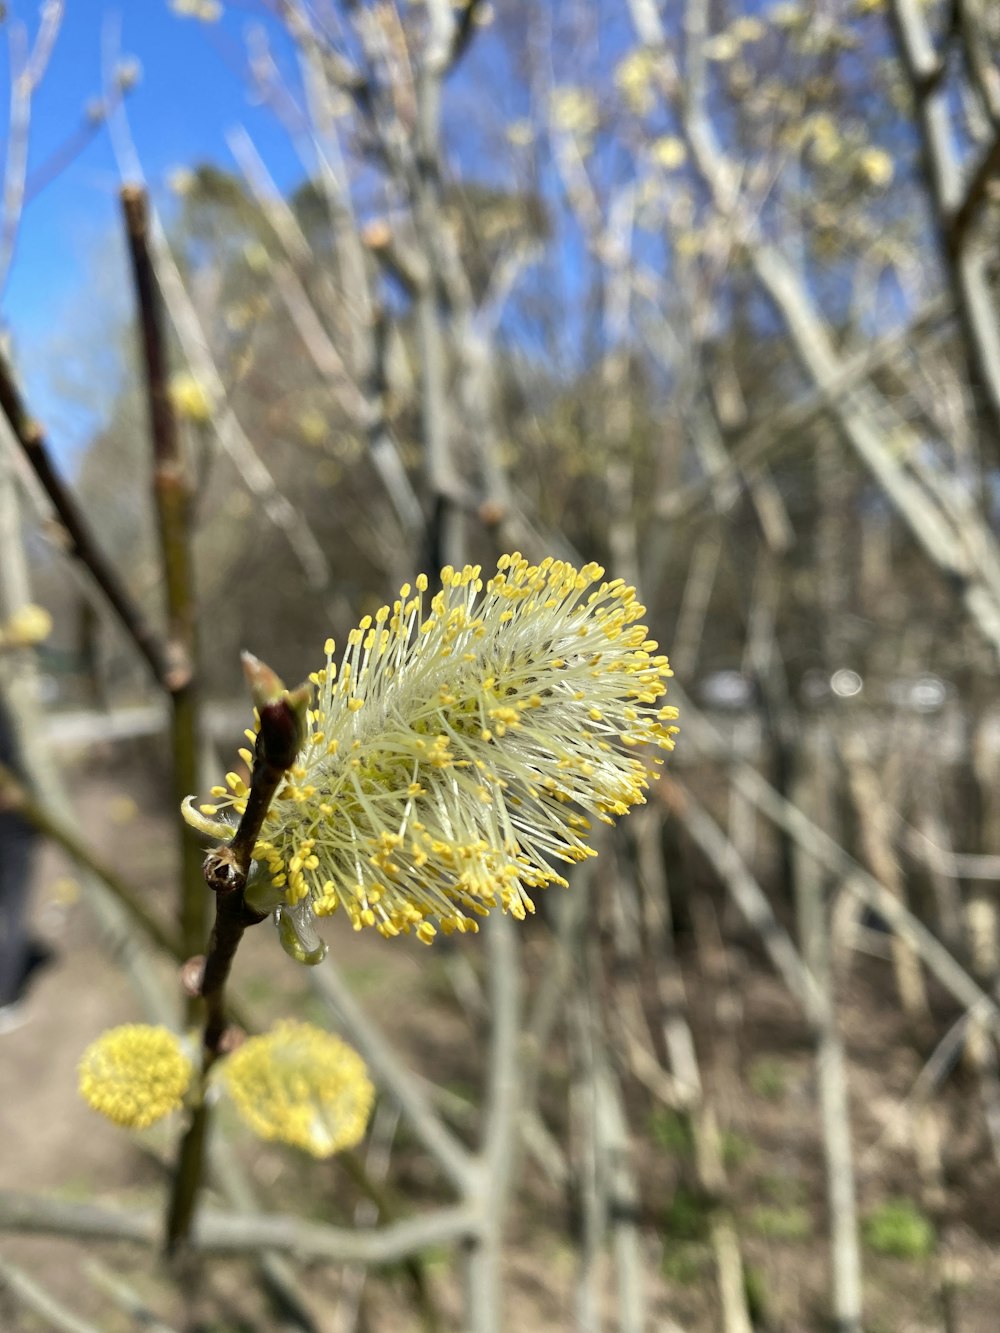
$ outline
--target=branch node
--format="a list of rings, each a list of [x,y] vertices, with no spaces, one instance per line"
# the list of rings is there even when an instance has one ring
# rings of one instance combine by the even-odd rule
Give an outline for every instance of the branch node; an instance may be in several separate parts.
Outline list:
[[[201,989],[205,972],[206,957],[203,953],[192,957],[183,964],[180,971],[180,983],[185,994],[191,998],[198,998],[201,994]]]
[[[245,873],[238,858],[229,845],[222,845],[209,850],[204,860],[204,874],[206,883],[211,890],[217,894],[228,894],[242,887],[245,880]]]

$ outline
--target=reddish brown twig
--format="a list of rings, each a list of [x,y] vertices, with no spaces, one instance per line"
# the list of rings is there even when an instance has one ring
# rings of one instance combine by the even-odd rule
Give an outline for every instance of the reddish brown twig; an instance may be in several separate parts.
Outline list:
[[[203,1176],[205,1148],[208,1129],[208,1108],[204,1096],[207,1077],[215,1061],[227,1050],[235,1034],[228,1021],[225,990],[235,955],[246,929],[267,917],[246,903],[245,892],[253,851],[270,804],[302,744],[306,709],[312,691],[306,684],[289,693],[270,669],[249,654],[244,654],[244,667],[260,719],[249,795],[243,816],[231,841],[209,851],[204,863],[205,881],[215,895],[215,920],[203,966],[187,968],[189,985],[205,1000],[206,1012],[202,1038],[201,1086],[181,1146],[168,1213],[167,1252],[174,1252],[188,1234]]]
[[[164,311],[148,243],[148,201],[144,190],[137,186],[124,186],[121,195],[138,309],[145,367],[153,464],[153,492],[162,553],[168,626],[169,687],[171,703],[171,746],[175,810],[198,785],[199,717],[196,675],[196,607],[191,556],[191,491],[183,462],[170,390]],[[181,880],[178,920],[186,954],[194,954],[205,936],[205,898],[201,872],[201,851],[192,830],[180,822]]]

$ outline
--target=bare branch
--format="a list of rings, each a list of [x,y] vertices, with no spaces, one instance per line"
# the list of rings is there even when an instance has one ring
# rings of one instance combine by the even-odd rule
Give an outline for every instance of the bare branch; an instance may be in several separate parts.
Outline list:
[[[267,1250],[325,1262],[391,1265],[431,1247],[458,1243],[475,1231],[474,1215],[467,1206],[439,1209],[422,1217],[407,1219],[369,1232],[330,1227],[279,1214],[236,1214],[205,1208],[189,1244],[198,1253],[216,1255],[238,1255]],[[89,1242],[125,1242],[151,1247],[159,1240],[160,1218],[155,1210],[115,1210],[97,1205],[4,1190],[0,1192],[0,1230],[25,1235],[57,1235],[83,1237]]]
[[[0,1256],[0,1290],[6,1289],[35,1315],[49,1326],[63,1333],[100,1333],[96,1326],[82,1319],[57,1300],[26,1272],[8,1259]]]
[[[403,1065],[385,1038],[354,998],[329,958],[310,972],[311,985],[329,1007],[343,1031],[347,1033],[371,1069],[376,1081],[383,1090],[397,1100],[414,1133],[457,1190],[464,1194],[475,1187],[477,1177],[473,1161],[460,1141],[454,1138],[441,1121],[414,1075]]]
[[[10,100],[3,186],[3,211],[0,229],[0,295],[6,285],[24,202],[32,99],[48,65],[61,26],[65,0],[49,0],[40,9],[40,22],[34,45],[29,51],[25,27],[19,22],[9,22],[10,66]]]
[[[87,569],[161,686],[168,693],[179,685],[169,653],[132,598],[115,569],[102,552],[74,498],[53,465],[42,427],[30,417],[22,400],[6,358],[0,352],[0,406],[27,461],[53,506],[66,533],[70,553]]]
[[[170,395],[167,344],[162,305],[148,244],[148,200],[142,187],[124,187],[121,196],[139,313],[146,374],[153,467],[153,490],[162,554],[168,628],[167,651],[171,664],[171,744],[174,808],[178,813],[184,798],[197,788],[199,775],[200,715],[197,682],[197,605],[194,591],[191,540],[191,491],[180,447],[177,422]],[[206,903],[201,874],[201,849],[194,832],[175,814],[181,861],[178,917],[185,953],[191,955],[200,947],[206,923]]]

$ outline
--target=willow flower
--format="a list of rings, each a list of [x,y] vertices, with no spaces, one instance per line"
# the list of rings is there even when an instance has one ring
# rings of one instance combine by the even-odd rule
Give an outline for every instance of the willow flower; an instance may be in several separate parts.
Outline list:
[[[361,1056],[336,1036],[312,1025],[288,1020],[276,1025],[270,1033],[248,1039],[222,1064],[222,1076],[230,1096],[244,1121],[263,1139],[285,1142],[321,1158],[357,1145],[366,1131],[375,1093]]]
[[[566,881],[561,868],[595,854],[587,843],[592,818],[608,823],[644,799],[652,769],[662,760],[650,751],[673,749],[675,708],[660,706],[671,669],[648,635],[634,590],[593,563],[578,569],[553,558],[534,566],[517,554],[500,558],[496,575],[484,584],[478,566],[441,572],[441,590],[429,598],[425,575],[350,633],[338,668],[328,639],[326,666],[309,678],[318,690],[305,742],[265,820],[254,855],[257,902],[301,917],[345,911],[355,929],[374,927],[387,937],[412,932],[428,943],[437,932],[477,930],[477,919],[497,906],[519,918],[534,910],[531,891]],[[200,810],[185,801],[187,821],[212,836],[227,839],[246,805],[247,785],[233,772]]]
[[[79,1086],[81,1094],[90,1106],[118,1125],[138,1129],[146,1128],[181,1107],[193,1075],[193,1068],[177,1035],[165,1028],[142,1025],[125,1025],[104,1032],[85,1051],[79,1064]]]

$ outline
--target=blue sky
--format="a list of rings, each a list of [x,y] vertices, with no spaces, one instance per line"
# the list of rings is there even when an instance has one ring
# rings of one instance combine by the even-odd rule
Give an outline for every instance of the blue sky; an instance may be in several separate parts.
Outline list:
[[[163,195],[171,168],[207,159],[232,164],[225,140],[227,130],[245,123],[281,185],[292,184],[302,171],[271,111],[251,104],[241,70],[245,29],[254,18],[251,10],[230,7],[219,25],[179,19],[162,0],[135,0],[121,8],[102,0],[70,0],[49,69],[33,103],[28,178],[80,125],[88,103],[100,95],[102,31],[109,15],[119,15],[122,53],[141,62],[142,80],[128,98],[128,117],[143,168],[154,194]],[[86,431],[86,418],[67,415],[52,386],[52,334],[70,318],[90,324],[84,336],[100,338],[102,322],[97,295],[106,295],[109,315],[121,310],[127,289],[114,283],[112,263],[99,267],[107,286],[105,293],[94,292],[94,263],[120,227],[117,198],[120,179],[106,132],[102,130],[77,158],[25,208],[13,262],[0,309],[3,328],[13,336],[19,368],[36,411],[45,418],[59,417],[60,434]],[[10,72],[5,50],[0,65],[0,132],[6,138]],[[13,0],[10,17],[27,25],[33,37],[37,27],[38,3]]]

